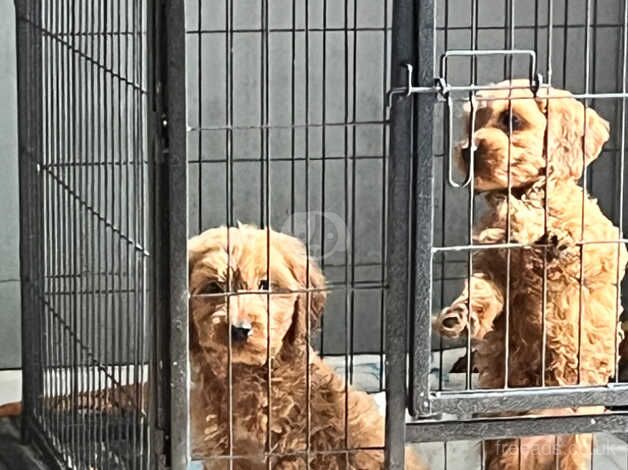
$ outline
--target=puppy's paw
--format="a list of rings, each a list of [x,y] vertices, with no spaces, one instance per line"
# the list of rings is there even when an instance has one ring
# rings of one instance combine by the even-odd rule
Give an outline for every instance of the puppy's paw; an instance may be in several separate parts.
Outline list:
[[[433,326],[440,334],[442,336],[453,338],[460,336],[468,328],[469,314],[466,302],[459,302],[446,308],[435,318]]]
[[[569,254],[570,251],[574,249],[577,246],[571,236],[564,232],[552,230],[545,233],[535,242],[540,245],[545,245],[547,249],[546,254],[548,262],[551,262],[562,259]]]

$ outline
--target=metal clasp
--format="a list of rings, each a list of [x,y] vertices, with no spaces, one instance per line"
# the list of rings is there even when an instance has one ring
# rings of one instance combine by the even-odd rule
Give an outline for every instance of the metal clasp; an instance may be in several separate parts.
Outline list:
[[[406,74],[407,78],[406,80],[407,86],[393,88],[387,92],[385,103],[386,107],[390,107],[392,98],[395,95],[403,95],[408,97],[414,94],[430,94],[428,93],[442,94],[446,88],[445,82],[435,77],[433,86],[414,86],[413,73],[414,69],[413,65],[407,63],[402,65],[406,68]]]

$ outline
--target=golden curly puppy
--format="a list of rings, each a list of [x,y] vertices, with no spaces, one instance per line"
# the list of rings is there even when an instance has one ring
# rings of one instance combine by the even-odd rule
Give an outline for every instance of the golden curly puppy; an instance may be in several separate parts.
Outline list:
[[[270,456],[272,469],[383,469],[384,421],[373,399],[363,392],[347,389],[343,380],[317,356],[310,346],[307,332],[317,324],[326,300],[324,277],[316,264],[308,258],[303,245],[298,240],[284,234],[241,225],[237,228],[218,228],[209,230],[189,240],[190,321],[191,365],[193,382],[191,392],[192,447],[194,456],[206,459],[206,468],[227,468],[228,462],[214,457],[238,455],[234,468],[242,469],[266,468],[265,454]],[[415,455],[408,452],[406,469],[424,468]],[[229,376],[229,345],[231,345],[231,376]],[[341,449],[358,449],[345,454]]]
[[[507,249],[478,250],[473,259],[473,275],[462,294],[435,319],[435,327],[443,336],[456,337],[468,329],[476,343],[475,365],[479,371],[479,384],[483,388],[515,387],[539,386],[544,385],[606,384],[615,371],[616,329],[621,308],[618,304],[618,282],[622,280],[628,256],[624,245],[615,243],[620,233],[578,182],[584,167],[596,158],[609,137],[609,124],[593,110],[586,108],[566,91],[543,88],[534,96],[526,79],[500,83],[500,90],[478,93],[473,140],[476,149],[473,161],[475,190],[485,193],[489,208],[477,229],[476,244],[490,244],[510,242],[527,246],[510,250],[510,281],[507,287]],[[487,442],[486,463],[488,469],[574,469],[589,468],[592,435],[550,436]],[[470,148],[463,144],[458,149],[459,162],[467,169],[470,165]],[[566,414],[592,412],[584,409],[539,411],[532,414]],[[546,332],[545,364],[542,351],[544,327]],[[510,311],[507,344],[505,311]],[[508,347],[508,378],[505,374],[506,343]],[[544,271],[547,277],[544,306]],[[510,225],[510,241],[506,234]]]

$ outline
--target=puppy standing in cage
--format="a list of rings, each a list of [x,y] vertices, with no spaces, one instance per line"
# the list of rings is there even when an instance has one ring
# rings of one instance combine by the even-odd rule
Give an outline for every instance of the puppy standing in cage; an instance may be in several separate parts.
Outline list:
[[[502,244],[501,248],[478,250],[473,258],[473,274],[462,294],[435,319],[435,327],[443,336],[456,337],[468,330],[476,345],[474,364],[479,372],[479,387],[488,388],[606,384],[615,372],[618,315],[621,311],[618,292],[628,258],[619,230],[602,212],[597,203],[578,183],[586,165],[598,157],[609,136],[609,124],[592,109],[586,108],[566,91],[542,87],[535,95],[526,79],[500,83],[492,90],[479,93],[474,107],[475,121],[471,142],[458,146],[458,162],[468,171],[472,171],[475,191],[485,193],[488,209],[476,230],[475,244]],[[485,461],[487,469],[586,469],[591,463],[592,435],[579,435],[535,437],[486,442]],[[532,411],[528,414],[582,414],[602,412],[594,408]]]

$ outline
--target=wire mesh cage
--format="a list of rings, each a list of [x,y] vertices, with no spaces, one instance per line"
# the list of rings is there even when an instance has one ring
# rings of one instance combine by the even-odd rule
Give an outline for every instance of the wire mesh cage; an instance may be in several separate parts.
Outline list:
[[[54,461],[67,468],[147,468],[149,463],[148,402],[141,385],[146,382],[151,351],[151,283],[153,239],[150,210],[149,159],[147,148],[147,2],[17,1],[19,110],[22,314],[24,385],[24,431],[47,447]]]
[[[17,2],[19,67],[21,240],[25,427],[63,466],[79,468],[186,468],[189,462],[208,468],[419,468],[417,453],[434,468],[491,468],[494,455],[519,460],[519,468],[554,468],[567,455],[579,459],[582,468],[625,468],[626,449],[617,437],[628,425],[619,317],[622,310],[627,17],[626,1],[403,0],[139,1],[25,0]],[[552,145],[556,122],[575,136],[557,150]],[[577,315],[557,320],[559,295],[566,296]],[[505,167],[500,185],[485,180],[500,158]],[[568,179],[569,197],[552,199],[555,181]],[[596,433],[597,443],[585,436],[575,439],[577,450],[569,448],[570,433]],[[562,123],[559,103],[569,100],[575,111]],[[539,461],[525,460],[540,451],[535,442],[550,442]],[[456,312],[455,335],[442,318]],[[536,157],[533,175],[520,169]],[[487,331],[477,334],[478,314]],[[486,296],[476,285],[493,285]],[[568,276],[553,275],[568,265]]]
[[[374,393],[384,390],[384,319],[386,267],[388,121],[384,100],[389,84],[390,40],[393,2],[264,1],[254,3],[234,1],[210,4],[198,1],[186,4],[187,105],[189,190],[189,230],[193,235],[221,225],[237,227],[239,222],[255,225],[263,230],[257,235],[249,228],[233,229],[226,239],[229,264],[234,263],[234,277],[244,262],[237,253],[256,237],[266,240],[259,243],[260,265],[274,277],[284,259],[277,246],[287,233],[301,240],[313,261],[302,266],[310,274],[319,270],[326,278],[325,285],[302,285],[309,293],[306,303],[314,303],[323,290],[327,298],[319,329],[309,323],[315,349],[343,383],[345,398],[338,397],[341,421],[349,420],[346,402],[351,384]],[[294,446],[287,448],[269,423],[258,446],[262,461],[271,466],[308,456],[314,466],[339,464],[360,446],[347,444],[348,423],[343,423],[337,445],[317,448],[317,370],[309,371],[302,367],[313,358],[301,359],[310,349],[294,353],[290,367],[301,370],[302,380],[296,380],[293,400],[303,401],[303,429]],[[232,416],[223,431],[236,441],[196,455],[210,464],[229,458],[237,463],[244,452],[236,440],[246,427],[239,421],[239,382],[247,382],[240,345],[233,336],[222,359],[231,363],[228,374],[212,381],[227,384],[222,413]],[[248,298],[258,296],[258,282],[252,279],[247,289],[227,276],[218,292],[204,292],[195,282],[195,264],[190,264],[192,343],[203,342],[203,332],[195,310],[223,296],[232,321],[257,320],[245,312]],[[282,358],[269,355],[262,360],[266,390],[257,399],[273,401],[284,380]],[[287,289],[277,280],[278,292],[271,288],[265,309],[271,322]],[[269,422],[280,419],[262,407],[257,418],[267,416]],[[192,353],[192,366],[204,363]],[[192,434],[197,427],[192,404]],[[205,416],[212,407],[205,405],[201,416]],[[192,403],[203,402],[193,394]],[[384,454],[375,446],[370,452]],[[193,375],[192,384],[201,380]]]
[[[435,2],[434,47],[433,76],[440,80],[436,85],[424,80],[421,85],[436,88],[440,99],[433,103],[434,124],[417,128],[417,139],[434,139],[427,167],[433,179],[419,180],[424,195],[429,190],[430,207],[419,208],[419,218],[429,223],[418,231],[431,239],[431,249],[420,252],[417,269],[431,274],[418,280],[432,297],[420,301],[415,318],[417,328],[429,328],[430,316],[436,319],[431,353],[425,347],[429,339],[418,332],[412,396],[416,416],[436,414],[450,427],[415,426],[413,431],[428,440],[475,439],[474,462],[465,464],[480,468],[513,465],[520,468],[547,468],[566,464],[570,458],[583,468],[626,468],[624,442],[607,434],[570,436],[568,432],[623,432],[624,411],[603,409],[624,403],[620,317],[623,310],[624,244],[625,60],[626,2]],[[457,468],[473,447],[446,445],[433,464]],[[554,250],[568,248],[553,236],[560,230],[570,233],[573,259]],[[593,123],[600,116],[611,125],[600,134],[601,143],[594,153],[589,147],[599,129]],[[580,138],[557,149],[556,142],[573,130]],[[579,169],[569,174],[569,159],[556,163],[562,154],[575,159]],[[538,435],[533,439],[509,439],[530,434]],[[534,162],[535,147],[544,160]],[[521,166],[522,161],[534,169],[529,174]],[[454,318],[460,312],[462,327]],[[500,441],[481,441],[492,436]]]

